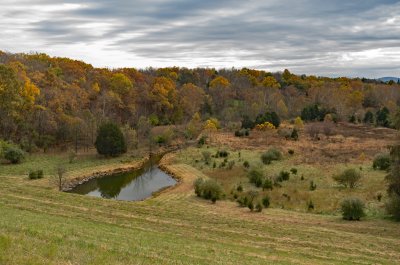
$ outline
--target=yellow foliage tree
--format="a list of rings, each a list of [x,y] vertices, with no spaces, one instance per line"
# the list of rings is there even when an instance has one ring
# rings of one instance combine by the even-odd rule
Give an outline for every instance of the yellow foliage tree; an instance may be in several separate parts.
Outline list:
[[[277,105],[277,109],[279,116],[286,118],[288,116],[289,112],[287,107],[283,100],[282,99],[278,101]]]
[[[265,87],[271,88],[278,89],[281,87],[279,83],[277,81],[273,76],[267,76],[267,78],[266,76],[262,82],[262,85]]]
[[[93,83],[92,88],[92,89],[95,93],[99,93],[100,91],[100,87],[98,83],[97,82]]]
[[[230,86],[230,84],[229,80],[224,77],[220,76],[219,76],[215,78],[210,82],[210,87],[213,88],[226,88]]]
[[[304,123],[302,119],[300,118],[302,117],[296,117],[294,120],[294,124],[296,129],[302,129],[304,127]]]
[[[24,100],[24,108],[29,109],[35,105],[35,101],[36,97],[40,95],[40,89],[34,84],[33,84],[29,78],[26,78],[23,88],[21,91],[21,96]]]
[[[258,124],[256,125],[255,129],[259,131],[270,131],[276,129],[276,128],[273,124],[269,122],[264,122],[266,123]]]

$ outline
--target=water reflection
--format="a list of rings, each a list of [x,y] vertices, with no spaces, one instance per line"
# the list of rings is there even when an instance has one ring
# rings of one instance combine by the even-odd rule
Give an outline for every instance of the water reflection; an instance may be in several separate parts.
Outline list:
[[[152,193],[169,186],[176,185],[176,180],[158,168],[150,164],[143,169],[128,173],[119,174],[91,180],[74,188],[71,192],[86,195],[111,199],[131,201],[142,200],[151,196]]]

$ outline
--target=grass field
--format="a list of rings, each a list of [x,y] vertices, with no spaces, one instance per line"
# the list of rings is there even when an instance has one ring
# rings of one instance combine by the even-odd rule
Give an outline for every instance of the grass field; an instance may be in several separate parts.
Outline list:
[[[258,191],[261,197],[268,194],[271,199],[271,206],[275,208],[282,208],[305,212],[308,211],[307,204],[310,200],[314,203],[316,213],[340,214],[339,210],[341,201],[347,197],[357,197],[367,202],[367,210],[368,216],[380,216],[384,215],[384,202],[386,194],[385,171],[373,170],[372,165],[372,161],[355,162],[344,164],[308,164],[298,164],[298,155],[284,155],[283,160],[274,162],[269,165],[263,165],[260,159],[262,152],[257,150],[233,150],[227,149],[229,153],[227,161],[235,161],[235,165],[231,170],[226,167],[220,168],[221,163],[223,163],[224,158],[212,158],[208,165],[205,162],[202,155],[203,152],[209,152],[213,154],[217,153],[218,147],[205,147],[199,148],[189,148],[184,151],[180,152],[176,159],[177,162],[188,164],[221,183],[228,198],[233,199],[233,194],[241,195],[250,190]],[[261,168],[265,176],[273,178],[278,175],[280,171],[285,171],[289,172],[293,168],[297,168],[297,174],[291,174],[289,181],[282,182],[282,187],[273,189],[272,191],[264,191],[250,183],[247,176],[248,172],[252,167]],[[354,189],[347,189],[340,186],[333,180],[332,176],[339,173],[348,168],[354,168],[358,170],[361,168],[362,178],[358,187]],[[317,186],[316,190],[310,191],[310,182],[313,181]],[[240,184],[245,190],[240,193],[235,190]],[[243,167],[244,161],[248,161],[250,165],[249,170]],[[377,194],[382,194],[382,201],[377,200]],[[216,165],[214,169],[214,161]]]
[[[400,231],[399,224],[383,217],[383,203],[376,200],[376,193],[381,192],[385,196],[384,172],[371,170],[371,155],[367,152],[365,161],[358,161],[359,148],[347,154],[346,162],[334,163],[316,156],[307,164],[300,150],[308,143],[286,142],[280,148],[287,149],[290,144],[296,151],[294,156],[285,155],[283,160],[263,167],[264,173],[274,175],[283,169],[298,168],[298,174],[270,193],[272,206],[260,213],[253,213],[229,200],[230,192],[238,183],[242,183],[246,191],[254,188],[248,181],[242,164],[246,159],[252,164],[258,164],[260,152],[269,146],[261,143],[253,148],[243,148],[233,145],[224,145],[231,153],[229,159],[236,161],[233,170],[213,169],[212,164],[205,165],[200,153],[206,149],[214,153],[222,145],[217,142],[208,148],[191,148],[167,155],[161,162],[169,171],[181,179],[180,185],[161,192],[158,196],[141,202],[124,202],[59,192],[50,180],[56,166],[61,163],[67,168],[68,179],[100,170],[108,170],[135,164],[139,159],[127,156],[105,160],[93,154],[81,154],[74,163],[69,164],[67,155],[49,154],[33,155],[20,165],[0,165],[0,264],[148,264],[398,264],[400,259]],[[229,198],[214,204],[195,197],[192,184],[197,177],[214,178],[222,183]],[[367,202],[367,217],[359,222],[351,222],[342,220],[337,210],[340,199],[350,195],[357,195]],[[360,187],[353,191],[338,188],[330,176],[348,167],[362,167],[364,176]],[[32,169],[44,169],[46,178],[39,180],[28,180],[26,173]],[[307,212],[305,202],[311,198],[316,206],[314,212]],[[308,191],[309,180],[315,180],[318,188],[314,191]],[[281,193],[287,193],[291,199],[284,198]],[[372,154],[372,143],[367,149]],[[319,150],[317,145],[313,144],[312,148]],[[217,159],[218,165],[223,159]]]
[[[228,201],[221,201],[214,205],[193,196],[192,182],[196,177],[205,175],[192,167],[181,163],[168,166],[171,171],[182,178],[182,183],[174,189],[169,189],[157,197],[141,202],[121,202],[58,192],[44,185],[36,185],[34,181],[27,181],[25,176],[0,175],[0,264],[294,264],[396,264],[400,257],[400,230],[397,223],[386,220],[371,218],[361,222],[346,222],[336,216],[311,214],[277,209],[268,209],[259,214],[252,213]]]

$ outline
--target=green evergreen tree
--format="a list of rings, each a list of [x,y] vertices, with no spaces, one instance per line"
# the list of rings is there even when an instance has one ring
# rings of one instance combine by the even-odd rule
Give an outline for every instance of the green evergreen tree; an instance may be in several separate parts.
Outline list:
[[[102,155],[109,156],[117,156],[126,152],[127,148],[123,134],[119,127],[113,123],[105,123],[100,126],[98,130],[98,134],[96,140],[95,145],[98,153]]]

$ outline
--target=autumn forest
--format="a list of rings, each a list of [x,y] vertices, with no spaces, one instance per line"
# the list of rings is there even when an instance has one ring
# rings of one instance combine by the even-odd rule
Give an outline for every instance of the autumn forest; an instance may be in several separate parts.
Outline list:
[[[174,124],[186,126],[183,133],[189,138],[196,137],[190,126],[194,121],[198,122],[213,118],[218,120],[218,126],[236,128],[245,119],[255,120],[258,115],[273,111],[282,119],[290,120],[299,117],[310,120],[325,118],[306,114],[308,109],[317,108],[331,114],[337,121],[351,121],[355,123],[379,123],[390,128],[390,120],[400,102],[400,85],[393,82],[385,83],[368,79],[332,78],[291,74],[287,69],[279,74],[249,69],[215,69],[203,68],[191,69],[175,67],[155,69],[151,68],[143,69],[126,68],[118,69],[99,69],[83,62],[64,58],[54,58],[44,54],[13,54],[0,52],[0,111],[1,115],[0,138],[20,143],[28,152],[33,146],[46,149],[78,142],[80,148],[93,143],[97,128],[102,122],[112,121],[140,132],[145,122],[153,126]],[[384,111],[384,117],[380,120],[375,117]]]

